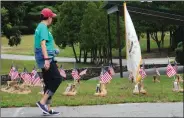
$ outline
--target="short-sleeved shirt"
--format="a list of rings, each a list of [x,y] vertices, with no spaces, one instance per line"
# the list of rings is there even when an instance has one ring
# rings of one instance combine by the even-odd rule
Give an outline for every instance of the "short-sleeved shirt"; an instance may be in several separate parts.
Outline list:
[[[41,48],[41,42],[42,40],[46,40],[46,46],[47,50],[54,50],[53,36],[52,35],[45,24],[43,23],[39,23],[35,31],[35,36],[34,34],[35,42],[34,47],[37,48]]]
[[[43,23],[39,23],[35,31],[34,38],[34,43],[35,59],[37,63],[38,67],[39,68],[43,68],[44,66],[44,60],[45,62],[44,57],[42,51],[41,45],[41,41],[45,40],[46,42],[46,46],[47,52],[49,57],[54,57],[55,50],[54,46],[54,42],[53,37],[49,30],[48,31],[48,27]],[[52,60],[53,59],[49,60],[52,61]]]

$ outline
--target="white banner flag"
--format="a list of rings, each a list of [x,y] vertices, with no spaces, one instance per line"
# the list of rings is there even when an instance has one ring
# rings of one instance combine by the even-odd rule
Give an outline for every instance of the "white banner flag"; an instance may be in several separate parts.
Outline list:
[[[127,67],[128,71],[132,72],[133,75],[135,79],[134,78],[135,83],[138,78],[140,68],[140,64],[142,63],[141,51],[140,46],[136,32],[132,21],[126,6],[126,3],[124,3],[124,9],[125,25],[125,30],[126,46],[126,53],[127,63]]]

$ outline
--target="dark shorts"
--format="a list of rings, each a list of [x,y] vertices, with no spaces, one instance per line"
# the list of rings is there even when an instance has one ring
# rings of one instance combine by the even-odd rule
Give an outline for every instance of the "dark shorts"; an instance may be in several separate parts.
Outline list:
[[[58,69],[56,62],[55,63],[54,61],[50,63],[50,66],[49,70],[42,69],[42,73],[45,86],[45,90],[49,90],[54,93],[55,93],[57,89],[61,83],[62,82],[62,78]]]

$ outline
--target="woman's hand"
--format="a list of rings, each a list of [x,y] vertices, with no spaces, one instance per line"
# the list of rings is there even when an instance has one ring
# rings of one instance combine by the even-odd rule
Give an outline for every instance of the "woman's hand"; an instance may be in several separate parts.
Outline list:
[[[50,68],[50,61],[49,60],[45,60],[44,68],[47,70]]]

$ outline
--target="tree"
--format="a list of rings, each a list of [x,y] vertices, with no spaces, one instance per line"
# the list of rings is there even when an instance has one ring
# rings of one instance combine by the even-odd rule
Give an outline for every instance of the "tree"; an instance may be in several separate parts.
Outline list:
[[[62,5],[60,5],[58,9],[59,11],[57,21],[55,25],[53,27],[53,34],[55,39],[56,45],[61,48],[65,48],[67,44],[68,45],[72,46],[72,47],[76,61],[77,63],[78,61],[78,60],[74,45],[76,43],[78,43],[79,37],[78,37],[80,30],[80,26],[83,14],[85,7],[86,2],[74,1],[66,1],[68,2],[63,2]]]
[[[23,18],[24,17],[26,13],[25,12],[26,7],[23,2],[15,1],[16,2],[9,1],[5,1],[7,2],[0,2],[2,3],[2,7],[1,9],[3,18],[2,21],[3,21],[2,26],[2,34],[7,37],[8,41],[9,40],[8,44],[11,46],[12,46],[20,44],[21,40],[21,31],[19,30],[25,26],[22,26]]]

